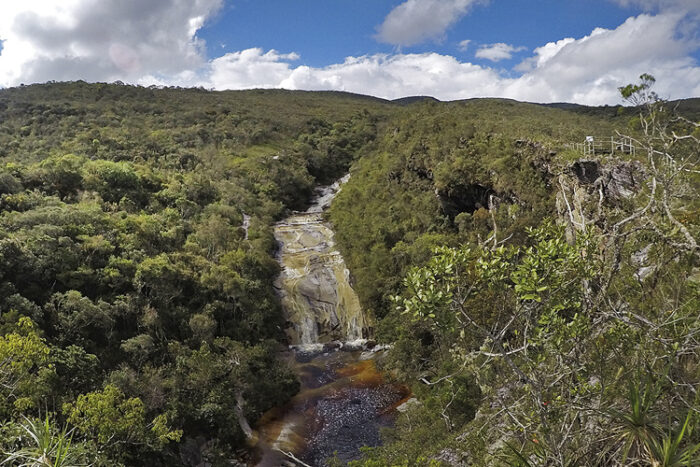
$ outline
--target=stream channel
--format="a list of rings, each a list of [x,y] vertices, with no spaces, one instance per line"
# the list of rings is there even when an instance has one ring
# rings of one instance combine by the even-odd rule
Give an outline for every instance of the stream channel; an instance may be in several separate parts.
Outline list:
[[[270,467],[304,465],[291,460],[295,458],[314,467],[326,466],[326,460],[336,454],[341,461],[348,461],[360,457],[360,446],[377,446],[380,442],[379,428],[393,424],[399,406],[411,395],[406,387],[386,382],[375,363],[383,356],[384,350],[367,339],[371,330],[371,321],[363,313],[357,296],[350,283],[350,276],[342,257],[334,247],[333,231],[323,220],[323,213],[347,180],[347,176],[331,186],[320,188],[310,208],[304,212],[297,212],[275,225],[275,237],[280,245],[278,257],[282,270],[276,284],[288,322],[287,334],[292,345],[282,357],[288,360],[301,381],[301,390],[286,406],[274,408],[262,416],[256,426],[259,438],[257,466]]]

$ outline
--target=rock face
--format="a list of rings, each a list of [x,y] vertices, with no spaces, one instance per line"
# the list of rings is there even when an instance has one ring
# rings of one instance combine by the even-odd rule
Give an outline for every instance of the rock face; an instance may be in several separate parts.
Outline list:
[[[432,460],[438,461],[442,465],[447,465],[451,467],[466,467],[471,464],[465,460],[465,453],[459,452],[452,449],[447,448],[440,451],[437,456],[433,457]]]
[[[645,174],[641,165],[637,161],[621,162],[604,166],[599,161],[593,160],[579,160],[570,166],[571,171],[581,185],[590,185],[602,188],[605,199],[611,202],[618,202],[631,197],[641,188],[644,181]]]
[[[291,325],[287,332],[293,345],[307,345],[328,342],[335,340],[347,341],[363,338],[363,329],[368,327],[357,296],[350,284],[350,274],[340,253],[335,249],[332,230],[322,221],[322,211],[328,206],[340,187],[339,183],[333,186],[321,189],[315,203],[306,212],[294,214],[275,226],[274,233],[280,247],[278,258],[282,267],[282,272],[276,283],[287,318]]]
[[[648,182],[646,173],[640,163],[636,161],[627,161],[613,160],[604,164],[597,160],[582,159],[573,163],[558,178],[558,183],[563,190],[557,192],[556,201],[557,212],[567,223],[567,239],[573,241],[576,231],[591,223],[600,224],[601,206],[607,206],[614,209],[620,208],[624,202],[636,195]]]
[[[645,174],[640,164],[636,162],[630,162],[622,163],[614,166],[610,169],[607,182],[604,186],[604,191],[607,197],[613,200],[618,200],[629,198],[635,194],[642,186]]]
[[[592,184],[596,182],[601,175],[601,166],[598,161],[590,160],[579,160],[572,165],[571,168],[573,172],[581,184]]]

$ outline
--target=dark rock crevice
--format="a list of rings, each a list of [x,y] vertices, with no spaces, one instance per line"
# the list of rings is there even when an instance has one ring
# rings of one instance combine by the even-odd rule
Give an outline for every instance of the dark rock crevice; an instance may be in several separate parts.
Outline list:
[[[474,183],[470,184],[451,185],[443,190],[436,189],[436,194],[440,202],[441,208],[444,213],[452,219],[462,212],[467,212],[472,214],[480,208],[490,209],[490,198],[497,193],[490,187]]]
[[[573,173],[577,178],[581,184],[585,184],[587,185],[595,183],[601,175],[602,169],[601,165],[599,161],[591,160],[580,160],[571,165],[571,169]]]

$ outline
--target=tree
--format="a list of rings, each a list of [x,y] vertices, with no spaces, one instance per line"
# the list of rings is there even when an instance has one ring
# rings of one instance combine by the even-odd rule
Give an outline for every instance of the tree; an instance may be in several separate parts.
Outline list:
[[[125,162],[115,162],[99,160],[87,163],[83,171],[84,182],[83,182],[85,189],[97,191],[104,201],[114,203],[119,202],[123,197],[128,196],[132,201],[136,202],[139,206],[145,204],[145,193],[141,186],[141,181],[132,164]]]
[[[39,336],[32,321],[28,318],[24,317],[19,319],[17,331],[0,337],[0,402],[0,414],[6,416],[15,409],[24,410],[36,408],[49,391],[50,387],[50,381],[55,374],[50,357],[50,349],[45,340]]]
[[[65,293],[55,293],[45,307],[46,312],[56,323],[56,330],[59,342],[77,343],[94,353],[108,343],[110,333],[115,321],[110,304],[100,301],[96,304],[76,290],[71,290]]]
[[[62,156],[54,156],[47,158],[39,164],[29,176],[32,185],[38,182],[39,186],[45,191],[51,194],[55,194],[63,198],[76,195],[78,191],[82,188],[83,177],[82,176],[82,166],[87,162],[85,158],[71,154],[67,154]]]
[[[655,81],[654,77],[644,73],[640,78],[640,84],[626,86],[620,89],[622,96],[628,101],[638,107],[638,116],[634,124],[642,131],[639,137],[629,137],[646,158],[645,168],[648,172],[648,177],[651,188],[647,196],[648,202],[640,209],[617,223],[629,223],[635,221],[656,234],[659,240],[667,243],[674,248],[689,252],[696,257],[699,253],[697,226],[694,230],[692,225],[697,223],[699,166],[700,162],[700,138],[698,132],[700,125],[677,114],[650,89]]]
[[[68,420],[84,436],[96,442],[101,446],[112,451],[117,454],[124,451],[121,445],[144,446],[153,449],[157,449],[172,441],[179,441],[183,431],[170,429],[167,424],[167,419],[165,415],[157,415],[150,424],[146,418],[146,412],[143,402],[138,398],[127,398],[123,392],[114,385],[108,385],[101,391],[97,391],[82,395],[73,403],[64,404],[62,409]]]
[[[668,111],[651,89],[653,78],[643,74],[641,84],[622,88],[624,97],[641,104],[632,139],[637,157],[635,162],[613,160],[610,164],[639,164],[644,180],[620,199],[607,198],[602,179],[586,188],[562,173],[560,196],[566,206],[562,217],[532,230],[523,245],[466,245],[459,248],[439,248],[428,265],[413,270],[405,277],[403,294],[394,298],[399,312],[430,324],[431,337],[447,348],[455,364],[450,370],[420,377],[425,385],[449,385],[461,375],[472,373],[490,405],[482,405],[477,417],[458,438],[486,464],[506,461],[514,465],[669,465],[690,465],[697,462],[700,439],[697,429],[700,342],[696,337],[700,331],[700,290],[695,269],[698,263],[698,203],[700,144],[694,133],[698,125]]]
[[[651,90],[656,80],[652,75],[645,73],[640,76],[640,83],[636,84],[629,84],[619,88],[622,97],[631,104],[636,107],[645,106],[660,100],[657,94]]]
[[[590,319],[582,314],[584,298],[580,283],[592,277],[592,265],[584,252],[591,251],[591,239],[581,236],[575,245],[567,243],[563,228],[550,223],[530,232],[530,242],[524,247],[500,247],[493,249],[483,247],[439,248],[426,267],[412,270],[405,279],[406,295],[394,297],[400,313],[432,321],[436,337],[449,344],[460,365],[453,374],[439,376],[423,382],[430,385],[453,381],[460,375],[473,373],[485,398],[495,400],[516,425],[495,423],[492,429],[502,431],[500,435],[509,438],[516,432],[541,437],[541,442],[553,447],[546,461],[564,465],[576,449],[566,443],[567,426],[579,416],[578,411],[561,411],[561,407],[578,404],[591,397],[590,390],[580,392],[574,389],[590,371],[582,360],[567,357],[589,350],[585,337],[590,331]]]

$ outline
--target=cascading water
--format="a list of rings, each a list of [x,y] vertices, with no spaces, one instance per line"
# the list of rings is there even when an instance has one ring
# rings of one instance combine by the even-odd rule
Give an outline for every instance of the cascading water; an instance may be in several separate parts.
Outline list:
[[[377,347],[368,352],[371,343],[363,339],[370,328],[370,321],[363,313],[357,296],[350,284],[349,274],[342,257],[335,248],[332,229],[323,222],[322,215],[348,176],[334,184],[318,190],[318,196],[307,211],[294,214],[275,226],[275,237],[280,245],[278,259],[283,269],[276,283],[289,324],[288,333],[292,347],[286,356],[298,374],[302,389],[286,406],[273,409],[264,415],[257,425],[259,435],[258,458],[255,465],[268,467],[284,465],[299,465],[289,459],[300,459],[307,465],[322,466],[335,452],[343,462],[359,457],[359,447],[376,445],[380,442],[379,427],[393,424],[395,408],[410,395],[408,389],[399,385],[386,383],[374,364],[380,353]]]
[[[306,348],[331,341],[353,341],[363,337],[363,332],[368,326],[357,296],[350,284],[350,276],[341,255],[334,247],[333,232],[323,221],[322,214],[348,178],[347,176],[330,186],[319,189],[319,195],[307,212],[294,214],[274,227],[275,237],[280,245],[279,258],[282,268],[282,272],[276,283],[288,321],[293,326],[287,330],[292,343]]]

